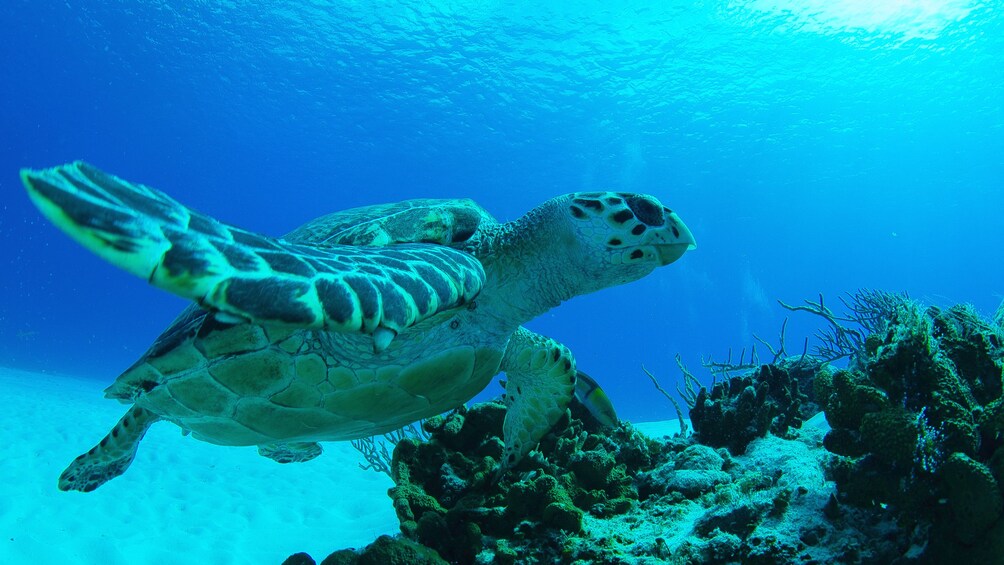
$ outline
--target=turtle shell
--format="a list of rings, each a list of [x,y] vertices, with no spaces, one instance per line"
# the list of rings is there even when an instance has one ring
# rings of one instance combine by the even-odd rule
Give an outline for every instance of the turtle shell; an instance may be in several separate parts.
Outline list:
[[[224,445],[250,445],[282,441],[322,441],[357,438],[393,430],[428,414],[430,409],[445,411],[459,405],[485,387],[498,370],[506,338],[503,331],[478,332],[454,343],[459,333],[447,327],[455,314],[447,311],[422,322],[419,327],[398,337],[392,350],[376,355],[369,336],[236,321],[191,305],[162,333],[148,351],[106,390],[106,396],[142,406],[192,432],[198,439]],[[284,241],[321,248],[334,245],[385,246],[413,243],[432,243],[463,248],[478,234],[498,224],[482,207],[468,199],[420,199],[344,210],[315,219],[286,235]]]
[[[340,244],[366,246],[383,246],[401,243],[432,243],[457,247],[461,247],[478,233],[497,225],[495,219],[483,208],[470,199],[413,199],[400,202],[359,207],[336,212],[314,219],[283,237],[288,241],[323,246]]]

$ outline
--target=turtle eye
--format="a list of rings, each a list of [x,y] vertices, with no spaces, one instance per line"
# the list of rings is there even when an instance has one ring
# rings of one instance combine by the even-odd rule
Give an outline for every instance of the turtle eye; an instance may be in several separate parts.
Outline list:
[[[661,205],[651,199],[644,196],[632,196],[626,199],[628,206],[634,214],[637,219],[646,225],[656,227],[664,225],[665,221]]]

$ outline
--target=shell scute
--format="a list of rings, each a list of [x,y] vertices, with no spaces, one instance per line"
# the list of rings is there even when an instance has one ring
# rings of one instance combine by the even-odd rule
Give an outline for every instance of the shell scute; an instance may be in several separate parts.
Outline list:
[[[407,422],[408,415],[415,413],[424,402],[395,385],[373,382],[356,385],[346,390],[339,390],[326,396],[322,403],[325,410],[350,419],[378,423],[400,420]],[[429,403],[425,401],[423,406],[428,407]]]
[[[194,342],[197,347],[206,359],[211,359],[264,349],[270,345],[269,338],[261,326],[249,324],[239,324],[228,327],[214,330],[211,334]]]
[[[270,348],[245,354],[240,356],[224,358],[210,365],[209,372],[222,386],[241,397],[268,396],[282,390],[287,385],[294,373],[292,356],[276,348]],[[248,370],[251,366],[255,370]]]
[[[178,404],[192,412],[191,416],[209,416],[226,417],[231,411],[237,397],[211,379],[196,376],[189,378],[181,378],[173,379],[166,383],[167,388],[171,396]],[[177,417],[183,414],[171,413]]]
[[[166,354],[162,355],[149,357],[145,359],[146,363],[163,375],[167,376],[188,371],[205,363],[206,358],[200,350],[196,347],[193,340],[186,340],[176,346]]]
[[[322,357],[316,354],[306,354],[295,357],[294,368],[297,380],[314,386],[328,379],[328,369]]]
[[[280,406],[292,408],[308,408],[317,407],[320,403],[322,397],[316,386],[311,386],[298,380],[291,383],[289,387],[282,391],[272,396],[270,400],[274,403]]]

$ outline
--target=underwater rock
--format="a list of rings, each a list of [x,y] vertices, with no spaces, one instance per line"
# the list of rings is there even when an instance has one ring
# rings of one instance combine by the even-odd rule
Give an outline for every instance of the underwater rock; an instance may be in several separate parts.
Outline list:
[[[714,385],[711,390],[701,389],[689,414],[696,434],[701,443],[716,447],[726,447],[732,454],[742,454],[752,440],[766,435],[768,431],[779,436],[784,436],[790,427],[797,427],[803,419],[801,405],[809,399],[800,389],[799,382],[784,368],[774,365],[764,365],[749,374],[734,377]]]
[[[282,562],[282,565],[316,565],[315,561],[309,554],[301,552],[292,555]]]
[[[675,458],[675,465],[677,469],[688,470],[721,471],[725,466],[728,453],[724,453],[725,457],[717,451],[706,445],[696,444],[688,447]]]
[[[979,556],[990,554],[995,543],[986,532],[998,530],[1004,505],[999,482],[1004,472],[1004,354],[1001,327],[981,319],[970,306],[924,309],[905,298],[883,331],[865,338],[865,348],[854,357],[848,369],[819,377],[813,385],[831,428],[823,443],[829,451],[839,456],[831,465],[831,475],[837,483],[842,510],[852,505],[894,516],[905,529],[927,532],[922,549],[913,552],[924,559],[947,555],[979,561]]]
[[[674,458],[673,464],[663,464],[649,473],[640,473],[637,479],[639,491],[644,496],[678,493],[684,497],[692,499],[712,491],[716,485],[726,483],[732,480],[732,476],[722,470],[726,465],[726,459],[714,449],[706,445],[695,444],[687,447]],[[727,457],[729,452],[723,450]]]
[[[731,478],[730,474],[719,471],[679,470],[660,468],[660,472],[651,476],[656,484],[662,483],[664,494],[679,492],[686,498],[694,498],[712,491],[716,485],[728,482]],[[652,488],[649,492],[659,492],[659,488]]]
[[[448,565],[446,561],[433,550],[407,539],[383,535],[361,551],[356,551],[347,549],[334,552],[322,561],[320,565]]]
[[[636,510],[604,521],[586,519],[585,527],[593,539],[618,540],[618,532],[631,532],[632,542],[621,540],[620,561],[611,558],[611,553],[589,552],[587,539],[576,542],[574,555],[589,555],[598,562],[663,563],[877,563],[890,562],[909,547],[909,541],[892,520],[883,520],[865,512],[848,512],[838,520],[829,520],[822,511],[835,494],[834,484],[825,477],[827,463],[834,457],[821,448],[824,430],[814,425],[791,431],[788,438],[770,436],[752,441],[744,455],[726,458],[723,468],[730,479],[693,498],[686,498],[665,488],[639,487],[642,498]],[[695,449],[669,451],[663,464],[639,477],[639,483],[653,483],[660,477],[671,480],[678,467],[688,465]],[[709,448],[697,446],[707,454]]]
[[[405,538],[383,535],[361,550],[345,549],[336,551],[325,558],[320,565],[448,565],[445,561],[433,550]],[[281,565],[316,565],[315,561],[309,554],[301,552],[290,556]]]

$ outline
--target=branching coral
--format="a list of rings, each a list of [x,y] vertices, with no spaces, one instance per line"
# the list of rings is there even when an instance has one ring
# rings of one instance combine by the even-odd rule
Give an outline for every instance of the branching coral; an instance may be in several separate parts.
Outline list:
[[[788,358],[785,339],[788,318],[785,318],[781,325],[778,343],[776,347],[757,335],[753,334],[754,340],[766,348],[771,355],[771,359],[765,362],[761,361],[755,342],[750,349],[749,361],[746,360],[746,348],[744,347],[740,352],[738,361],[733,361],[733,350],[729,348],[725,362],[717,362],[712,358],[702,359],[702,365],[711,372],[714,379],[727,379],[732,377],[734,373],[747,373],[756,369],[765,364],[775,365]],[[799,359],[804,360],[807,353],[808,340],[803,344],[803,350]]]
[[[651,380],[656,389],[666,398],[670,401],[676,412],[680,428],[680,435],[686,435],[689,431],[688,426],[682,412],[681,408],[677,399],[664,389],[654,375],[642,365],[642,370]],[[681,392],[678,385],[676,389],[678,394],[682,397],[689,408],[693,408],[693,402],[696,401],[696,391],[693,384],[698,382],[682,363],[680,355],[677,353],[676,360],[684,375],[684,380],[687,393]]]
[[[824,298],[821,293],[817,302],[805,300],[803,305],[790,305],[782,301],[778,301],[781,306],[792,311],[804,311],[823,318],[828,323],[828,327],[817,332],[816,336],[821,343],[814,348],[813,356],[821,361],[830,362],[853,356],[865,348],[867,335],[880,333],[892,319],[905,310],[909,311],[913,306],[907,294],[902,294],[870,289],[862,289],[839,299],[847,311],[843,314],[837,314],[824,304]]]
[[[364,456],[366,463],[358,465],[365,470],[372,470],[384,473],[391,477],[391,469],[392,451],[397,444],[406,439],[416,439],[420,441],[428,439],[429,435],[424,430],[419,422],[385,434],[381,437],[373,436],[353,440],[349,443]]]

